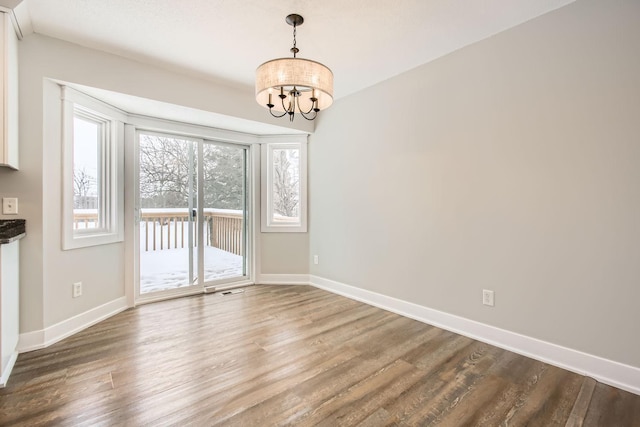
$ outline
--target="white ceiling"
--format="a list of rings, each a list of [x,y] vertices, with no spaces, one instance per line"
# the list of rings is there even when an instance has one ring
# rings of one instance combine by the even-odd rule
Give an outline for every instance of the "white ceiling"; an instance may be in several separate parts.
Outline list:
[[[575,0],[211,0],[24,0],[28,17],[34,32],[200,77],[230,84],[253,85],[255,68],[263,62],[278,57],[289,57],[292,40],[292,28],[285,23],[285,16],[291,13],[301,14],[306,20],[297,30],[299,56],[322,62],[333,70],[335,78],[335,97],[340,98],[567,4]]]

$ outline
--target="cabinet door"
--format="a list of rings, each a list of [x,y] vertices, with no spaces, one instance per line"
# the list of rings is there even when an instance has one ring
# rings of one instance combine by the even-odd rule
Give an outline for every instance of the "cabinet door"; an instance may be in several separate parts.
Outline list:
[[[0,245],[0,360],[0,372],[6,375],[4,383],[0,378],[0,387],[6,386],[6,380],[15,361],[17,356],[17,347],[19,336],[19,241],[15,241],[10,243]]]
[[[6,23],[7,13],[0,13],[0,70],[2,70],[2,78],[0,81],[0,165],[5,166],[9,166],[9,146],[5,130],[6,129],[5,122],[6,105],[5,98],[5,88],[8,77],[6,59]]]
[[[0,165],[18,169],[18,39],[8,13],[0,13],[0,68],[2,72],[2,78],[0,85]]]

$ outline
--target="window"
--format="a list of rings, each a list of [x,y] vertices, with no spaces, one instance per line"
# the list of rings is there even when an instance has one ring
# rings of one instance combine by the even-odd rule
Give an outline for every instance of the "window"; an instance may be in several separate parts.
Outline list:
[[[307,232],[306,157],[306,142],[267,143],[262,145],[262,232]]]
[[[123,151],[124,127],[121,113],[109,106],[64,86],[62,91],[63,105],[63,143],[64,147],[63,198],[63,250],[123,241]]]

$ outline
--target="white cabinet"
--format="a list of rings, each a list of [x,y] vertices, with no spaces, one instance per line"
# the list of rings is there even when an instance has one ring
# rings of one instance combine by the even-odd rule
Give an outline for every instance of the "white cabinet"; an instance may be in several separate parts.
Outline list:
[[[8,13],[0,13],[0,69],[2,73],[0,83],[0,166],[7,166],[14,169],[18,169],[18,39]]]
[[[0,387],[4,387],[14,364],[17,358],[17,348],[19,333],[19,241],[17,240],[6,244],[0,244],[0,344],[1,366]]]

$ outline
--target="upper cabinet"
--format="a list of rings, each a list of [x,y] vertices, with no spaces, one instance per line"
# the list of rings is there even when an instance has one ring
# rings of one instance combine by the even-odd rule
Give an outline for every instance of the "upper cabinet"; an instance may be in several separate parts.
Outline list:
[[[8,13],[0,13],[0,69],[2,73],[0,85],[0,166],[6,166],[18,170],[18,38]]]

